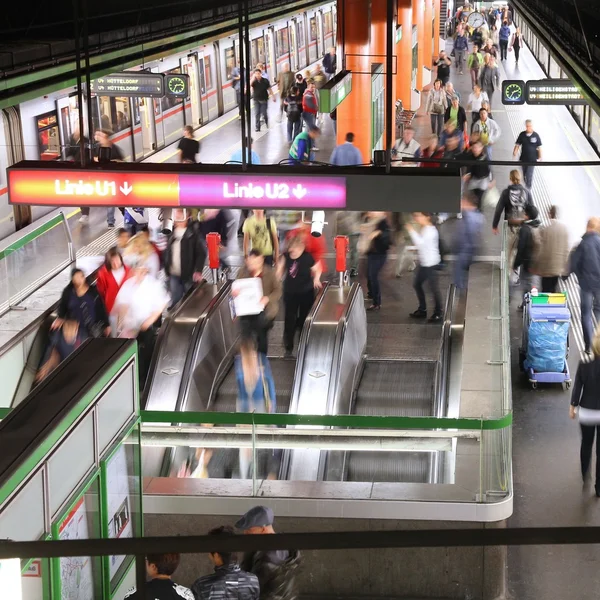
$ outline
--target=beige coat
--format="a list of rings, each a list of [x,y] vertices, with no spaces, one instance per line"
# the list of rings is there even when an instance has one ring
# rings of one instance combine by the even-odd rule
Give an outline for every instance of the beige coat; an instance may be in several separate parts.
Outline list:
[[[538,257],[536,272],[543,277],[551,277],[560,276],[568,274],[569,246],[569,239],[567,227],[562,223],[556,220],[552,220],[549,226],[542,228],[540,232],[540,239],[541,245]]]

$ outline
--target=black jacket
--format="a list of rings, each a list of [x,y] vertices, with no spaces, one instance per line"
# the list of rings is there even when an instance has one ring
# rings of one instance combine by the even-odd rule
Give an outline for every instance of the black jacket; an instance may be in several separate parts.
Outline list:
[[[506,220],[510,218],[516,218],[529,206],[533,203],[532,196],[530,190],[519,184],[512,184],[502,191],[496,207],[492,225],[493,229],[497,227],[503,212]]]
[[[73,284],[69,283],[64,289],[60,300],[57,312],[57,316],[62,319],[73,319],[78,321],[81,327],[83,327],[89,335],[94,336],[101,333],[95,329],[99,326],[102,330],[110,325],[104,304],[95,286],[90,286],[84,297],[80,298],[77,297]],[[87,306],[83,307],[86,299],[87,301]],[[86,307],[91,306],[91,310]]]
[[[301,562],[300,552],[290,549],[288,558],[282,562],[275,562],[272,557],[272,553],[259,551],[245,555],[241,565],[241,569],[256,574],[260,585],[260,600],[294,600],[299,596],[296,581],[296,573]]]
[[[221,237],[221,245],[226,246],[228,241],[227,234],[227,226],[231,219],[231,215],[228,209],[223,209],[218,212],[214,218],[199,221],[199,228],[203,237],[206,238],[207,234],[213,232],[219,233]]]
[[[581,242],[573,252],[571,256],[570,267],[570,272],[576,274],[581,288],[586,291],[596,291],[600,290],[600,235],[594,232],[590,233],[588,232],[582,236]]]
[[[185,282],[192,282],[194,272],[202,273],[205,263],[207,254],[204,242],[197,222],[189,222],[181,242],[181,279]],[[174,239],[174,234],[171,234],[168,241],[164,256],[164,266],[166,275],[169,276],[171,267],[172,257],[172,247]]]
[[[489,178],[491,173],[488,159],[484,151],[476,158],[470,151],[464,154],[463,158],[466,160],[477,161],[476,163],[467,165],[466,172],[474,179],[482,179]]]
[[[191,589],[196,600],[259,600],[260,592],[259,582],[257,576],[251,573],[241,570],[239,565],[233,564],[216,567],[214,573],[200,578],[194,583]]]
[[[367,253],[368,254],[373,254],[382,255],[387,253],[391,245],[391,239],[390,228],[386,218],[384,216],[377,224],[374,231],[380,230],[381,234],[374,238]]]
[[[536,248],[533,230],[539,227],[540,221],[536,219],[525,221],[522,225],[519,231],[517,251],[514,263],[514,268],[517,269],[521,265],[528,273],[534,265]]]
[[[571,405],[596,410],[600,410],[600,358],[596,357],[593,361],[586,363],[580,361],[577,371],[571,397]]]
[[[463,133],[465,124],[467,122],[467,118],[466,113],[463,107],[459,105],[457,115],[457,130]],[[444,117],[444,121],[447,122],[451,117],[450,110],[451,112],[451,105],[448,105],[447,109],[446,109]]]

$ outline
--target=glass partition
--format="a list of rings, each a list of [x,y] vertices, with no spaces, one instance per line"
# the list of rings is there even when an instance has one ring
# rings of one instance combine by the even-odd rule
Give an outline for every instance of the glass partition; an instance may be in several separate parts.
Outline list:
[[[5,313],[73,263],[75,259],[75,253],[66,217],[63,213],[41,220],[41,224],[23,229],[20,237],[9,239],[4,246],[0,245],[0,315]]]

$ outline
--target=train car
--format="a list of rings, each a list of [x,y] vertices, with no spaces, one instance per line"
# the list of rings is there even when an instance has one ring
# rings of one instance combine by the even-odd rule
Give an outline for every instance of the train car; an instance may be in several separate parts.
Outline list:
[[[90,105],[93,130],[104,129],[111,132],[111,140],[121,151],[126,161],[141,161],[178,140],[185,125],[190,125],[196,129],[237,108],[235,92],[232,87],[232,72],[239,60],[239,39],[237,29],[217,40],[213,40],[190,50],[127,69],[132,71],[141,70],[157,73],[182,73],[190,76],[189,98],[138,98],[92,95]],[[6,185],[6,168],[19,160],[75,160],[78,156],[78,137],[80,118],[76,88],[63,89],[0,111],[2,121],[0,129],[0,240],[45,214],[51,209],[39,207],[20,207],[17,213],[9,206]],[[336,3],[327,3],[297,14],[292,14],[273,22],[266,22],[250,28],[250,62],[253,67],[262,62],[272,83],[286,63],[295,72],[303,70],[321,59],[336,42]],[[83,108],[84,136],[88,137],[87,102]]]

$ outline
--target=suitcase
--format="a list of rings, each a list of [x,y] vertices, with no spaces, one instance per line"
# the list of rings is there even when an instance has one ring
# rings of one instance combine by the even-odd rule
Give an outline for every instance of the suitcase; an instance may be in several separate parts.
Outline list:
[[[520,350],[520,365],[527,375],[532,388],[536,390],[538,382],[547,383],[559,383],[563,385],[563,389],[568,390],[571,384],[570,374],[567,361],[569,345],[570,312],[567,306],[567,299],[566,294],[525,294],[523,308],[523,331],[522,344]]]

